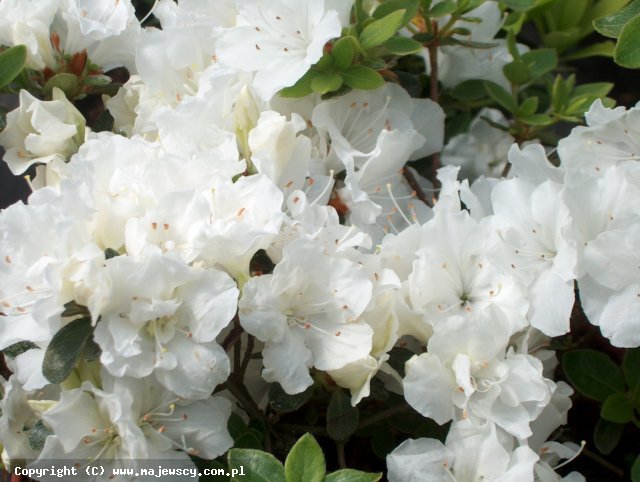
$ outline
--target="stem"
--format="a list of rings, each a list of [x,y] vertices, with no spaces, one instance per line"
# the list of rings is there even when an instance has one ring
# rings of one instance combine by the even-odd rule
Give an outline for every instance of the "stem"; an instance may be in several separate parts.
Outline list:
[[[233,321],[234,325],[232,329],[224,340],[221,345],[225,352],[242,336],[243,330],[241,326],[239,326],[239,320],[237,312],[232,321]]]
[[[429,55],[430,71],[430,96],[431,100],[437,103],[439,99],[438,74],[438,25],[436,21],[431,22],[433,33],[435,38],[427,46]],[[432,165],[431,180],[436,190],[435,194],[437,198],[437,191],[440,187],[440,184],[437,178],[437,171],[440,167],[440,153],[434,153],[432,156]]]
[[[243,357],[238,376],[240,380],[244,380],[244,377],[249,363],[252,358],[252,354],[254,347],[255,343],[255,339],[252,335],[248,335],[247,345],[245,353]]]
[[[340,469],[343,469],[347,467],[346,461],[345,450],[345,442],[343,441],[338,441],[336,444],[337,453],[338,461]]]
[[[427,205],[432,207],[432,201],[431,203],[417,181],[412,171],[407,166],[402,170],[402,174],[412,190],[415,192],[417,198],[421,201]]]
[[[247,414],[257,419],[264,420],[265,418],[263,413],[246,390],[246,388],[237,385],[231,376],[223,385],[238,401],[243,409],[247,412]]]
[[[591,459],[605,468],[614,473],[620,478],[623,479],[625,474],[623,470],[613,464],[609,462],[604,458],[597,454],[583,447],[582,453],[587,457]]]
[[[401,404],[391,407],[363,420],[359,423],[356,430],[360,430],[375,424],[389,417],[402,412],[409,408],[408,404],[402,402]]]

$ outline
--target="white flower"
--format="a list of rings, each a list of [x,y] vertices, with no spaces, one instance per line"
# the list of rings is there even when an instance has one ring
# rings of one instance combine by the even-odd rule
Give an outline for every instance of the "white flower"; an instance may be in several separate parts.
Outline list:
[[[372,288],[371,283],[360,266],[346,259],[327,255],[318,244],[306,239],[299,239],[285,247],[282,260],[275,268],[273,274],[251,278],[244,287],[239,307],[240,321],[245,330],[266,343],[263,352],[265,369],[262,376],[268,381],[280,383],[287,393],[299,393],[313,383],[307,368],[313,366],[321,370],[335,370],[368,355],[371,349],[372,328],[358,318],[369,303]]]
[[[7,115],[7,126],[0,134],[0,143],[7,150],[3,158],[15,175],[21,174],[34,164],[39,163],[48,163],[57,159],[67,161],[77,150],[84,141],[85,131],[85,120],[81,113],[66,98],[61,90],[54,88],[52,101],[40,101],[25,90],[20,91],[20,106]]]
[[[265,100],[269,100],[280,89],[292,85],[306,73],[322,56],[324,45],[333,38],[340,36],[342,27],[338,12],[325,8],[325,0],[274,0],[267,2],[256,0],[242,0],[239,9],[244,24],[236,26],[224,34],[217,46],[217,56],[222,63],[231,67],[246,71],[256,71],[254,86],[259,95]]]

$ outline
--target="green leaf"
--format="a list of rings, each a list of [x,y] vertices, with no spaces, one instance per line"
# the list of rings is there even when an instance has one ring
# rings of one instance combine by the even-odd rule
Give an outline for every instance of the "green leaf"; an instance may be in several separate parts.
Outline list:
[[[503,73],[510,83],[517,85],[522,85],[527,83],[532,79],[531,75],[527,66],[522,60],[514,60],[512,63],[506,64],[503,68]]]
[[[603,401],[610,395],[614,393],[623,393],[625,388],[623,374],[619,367],[605,354],[592,349],[582,349],[566,353],[562,360],[562,366],[569,380],[576,389],[585,396],[594,400]]]
[[[52,383],[56,384],[64,381],[68,377],[80,356],[86,343],[93,331],[90,318],[80,318],[70,322],[62,328],[54,335],[45,352],[42,369],[43,375]]]
[[[90,86],[102,86],[110,84],[112,81],[111,77],[104,75],[91,75],[83,78],[83,84]]]
[[[401,36],[394,36],[383,44],[386,49],[390,52],[395,55],[407,55],[415,53],[421,52],[423,47],[421,43],[409,38]]]
[[[367,90],[372,90],[383,86],[385,82],[383,77],[375,69],[361,65],[355,65],[342,73],[343,83],[354,89]]]
[[[434,6],[429,12],[429,17],[434,18],[438,18],[452,13],[457,10],[457,5],[455,1],[449,0],[444,0]]]
[[[617,393],[609,396],[604,402],[601,408],[600,414],[602,418],[608,421],[623,424],[629,422],[633,416],[633,407],[629,399],[626,394]]]
[[[25,66],[27,55],[27,48],[23,45],[17,45],[6,50],[0,54],[0,89],[11,83],[21,72]]]
[[[27,440],[30,448],[35,451],[40,451],[43,449],[47,436],[53,434],[44,424],[41,420],[38,420],[31,428],[28,432],[28,436]]]
[[[510,112],[515,112],[517,108],[517,103],[513,96],[509,93],[502,87],[494,82],[488,81],[484,81],[484,85],[487,93],[492,99],[502,107]]]
[[[612,41],[606,41],[598,43],[590,45],[586,48],[580,49],[570,54],[562,57],[565,60],[576,60],[596,56],[613,57],[615,48],[615,43]]]
[[[613,38],[617,38],[620,36],[624,26],[631,20],[639,15],[640,15],[640,0],[635,0],[627,5],[627,6],[616,12],[594,20],[593,24],[596,30],[602,35]]]
[[[249,430],[241,434],[234,442],[234,447],[241,449],[252,449],[263,450],[262,437],[257,435],[255,431]]]
[[[627,385],[631,391],[640,391],[640,348],[636,348],[632,349],[627,349],[624,355],[623,364],[623,369],[625,378]]]
[[[517,111],[517,114],[522,117],[529,117],[534,115],[537,110],[539,102],[539,98],[534,96],[535,97],[530,97],[524,100],[519,107]]]
[[[525,123],[534,126],[544,126],[553,123],[553,118],[547,114],[534,114],[526,116],[524,115],[520,116],[520,120]]]
[[[487,97],[487,92],[485,88],[483,80],[471,79],[470,80],[466,80],[456,85],[451,92],[451,96],[458,100],[465,101],[472,101],[481,99]]]
[[[640,456],[638,456],[635,460],[631,468],[630,474],[631,480],[633,482],[640,482]]]
[[[84,359],[90,362],[99,360],[101,353],[101,347],[97,344],[92,335],[87,341],[85,345],[84,352]]]
[[[259,450],[249,449],[231,449],[228,453],[228,460],[229,470],[240,470],[245,474],[236,473],[235,479],[247,482],[286,482],[284,466],[273,455]]]
[[[352,65],[354,57],[354,42],[358,41],[355,38],[355,37],[347,36],[339,39],[333,46],[331,54],[334,58],[334,65],[337,70],[345,70]]]
[[[307,433],[300,438],[294,445],[288,455],[285,462],[285,474],[287,482],[323,482],[326,473],[325,460],[322,450],[316,440],[311,434]]]
[[[342,469],[327,475],[323,482],[378,482],[382,477],[382,473],[368,473],[350,469]]]
[[[109,110],[105,109],[96,120],[92,128],[93,132],[111,132],[113,128],[114,124],[114,119]],[[113,250],[116,254],[116,256],[120,254]]]
[[[280,97],[291,98],[297,98],[307,96],[313,92],[311,85],[314,78],[318,73],[316,70],[311,70],[306,73],[292,86],[283,88],[279,93]]]
[[[365,51],[382,44],[393,36],[399,30],[403,23],[406,10],[402,9],[393,12],[383,18],[376,20],[363,29],[359,39],[361,46]]]
[[[105,259],[111,259],[121,255],[120,254],[118,251],[117,251],[111,248],[106,248],[104,254],[105,252]]]
[[[349,438],[355,431],[357,427],[359,419],[359,410],[355,407],[351,406],[350,398],[340,389],[334,391],[327,409],[327,432],[332,439],[339,441],[343,441]]]
[[[542,36],[543,44],[547,47],[557,49],[558,51],[562,51],[576,44],[580,39],[580,29],[576,27],[563,30],[550,32]]]
[[[65,95],[69,99],[73,99],[79,92],[79,85],[78,78],[76,75],[69,73],[59,73],[50,78],[46,83],[43,90],[45,94],[49,99],[52,96],[53,88],[58,87]]]
[[[277,382],[270,385],[268,394],[269,398],[269,404],[271,408],[278,412],[285,413],[292,412],[303,406],[312,396],[314,392],[314,387],[310,386],[304,391],[300,393],[292,395],[287,394]]]
[[[527,67],[529,72],[534,80],[539,78],[555,69],[557,67],[558,61],[557,53],[555,49],[536,49],[522,54],[521,59]]]
[[[23,341],[12,344],[1,351],[5,354],[4,355],[10,358],[15,358],[21,354],[32,349],[40,349],[37,345],[32,342],[28,341]]]
[[[340,74],[333,72],[320,72],[312,81],[311,86],[312,90],[317,93],[322,94],[333,91],[338,90],[341,86],[343,82],[342,77]]]
[[[602,454],[607,455],[611,453],[619,443],[624,429],[624,425],[604,420],[605,419],[600,418],[597,423],[595,428],[593,437],[595,446]]]
[[[527,11],[534,7],[537,1],[533,0],[503,0],[503,3],[508,7],[516,11]]]
[[[247,429],[247,426],[241,417],[236,413],[232,412],[227,423],[227,428],[230,434],[234,441],[238,439]]]
[[[375,10],[372,16],[377,19],[381,19],[386,16],[395,11],[404,9],[406,12],[402,23],[403,25],[407,23],[417,14],[420,4],[419,0],[388,0],[381,3]]]
[[[614,54],[614,61],[619,65],[628,68],[640,68],[640,14],[625,24],[618,39]]]

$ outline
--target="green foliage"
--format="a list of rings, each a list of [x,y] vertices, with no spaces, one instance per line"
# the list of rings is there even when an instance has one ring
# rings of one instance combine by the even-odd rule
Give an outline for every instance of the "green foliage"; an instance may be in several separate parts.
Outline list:
[[[18,342],[11,345],[3,349],[2,352],[8,357],[12,359],[29,350],[34,349],[40,349],[37,345],[29,341],[21,341],[23,342]]]
[[[39,451],[43,449],[47,436],[51,435],[52,433],[44,424],[42,421],[39,420],[29,429],[27,439],[29,446],[32,450]]]
[[[298,394],[290,395],[286,393],[278,383],[272,383],[269,388],[269,404],[271,408],[278,412],[285,413],[296,411],[304,405],[313,396],[314,390],[313,386]]]
[[[624,67],[631,68],[640,68],[640,14],[626,23],[622,29],[614,53],[614,59],[616,63]]]
[[[613,451],[620,441],[625,425],[607,421],[601,418],[598,421],[594,430],[594,443],[599,452],[605,455],[609,454]]]
[[[326,472],[324,456],[322,450],[313,436],[307,433],[298,440],[292,448],[285,461],[285,474],[287,482],[323,482]]]
[[[631,481],[634,482],[640,482],[640,456],[638,456],[635,460],[632,466],[630,475],[631,477]]]
[[[604,401],[611,394],[624,392],[625,384],[622,371],[607,355],[592,349],[583,349],[566,353],[563,358],[563,369],[574,388],[587,397],[599,401]]]
[[[356,407],[352,407],[348,396],[340,389],[333,391],[333,393],[327,409],[327,431],[330,437],[338,441],[343,441],[348,439],[356,430],[359,420],[359,411]]]
[[[23,70],[27,59],[27,49],[23,44],[9,48],[0,54],[0,89],[1,89],[9,85]]]
[[[42,371],[44,376],[52,383],[61,383],[68,377],[82,354],[86,344],[93,332],[93,328],[90,318],[79,318],[72,321],[59,330],[53,337],[46,350],[43,362]]]
[[[351,469],[344,469],[332,473],[328,475],[324,480],[324,482],[378,482],[381,478],[381,474],[377,473],[367,473]]]
[[[608,15],[596,19],[593,22],[595,29],[601,34],[608,37],[615,38],[619,37],[625,25],[631,20],[640,14],[640,0],[634,0],[628,5],[620,10]]]
[[[230,470],[237,470],[236,474],[244,473],[244,475],[235,475],[237,480],[249,482],[287,482],[285,475],[285,467],[273,455],[259,450],[251,449],[240,449],[234,448],[229,451],[228,456],[228,465]]]

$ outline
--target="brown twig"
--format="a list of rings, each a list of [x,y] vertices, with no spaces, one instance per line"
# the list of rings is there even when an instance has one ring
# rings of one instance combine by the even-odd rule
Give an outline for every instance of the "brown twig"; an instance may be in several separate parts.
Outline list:
[[[433,206],[431,201],[424,192],[417,181],[413,173],[406,165],[402,170],[402,174],[409,185],[413,192],[415,192],[417,198],[428,206]]]
[[[398,413],[401,413],[409,408],[408,404],[404,403],[390,407],[390,408],[377,413],[361,421],[358,425],[356,430],[360,430],[375,424],[380,421],[381,421]]]
[[[347,467],[346,461],[345,448],[345,441],[337,441],[336,444],[337,453],[338,461],[340,469],[343,469]]]

